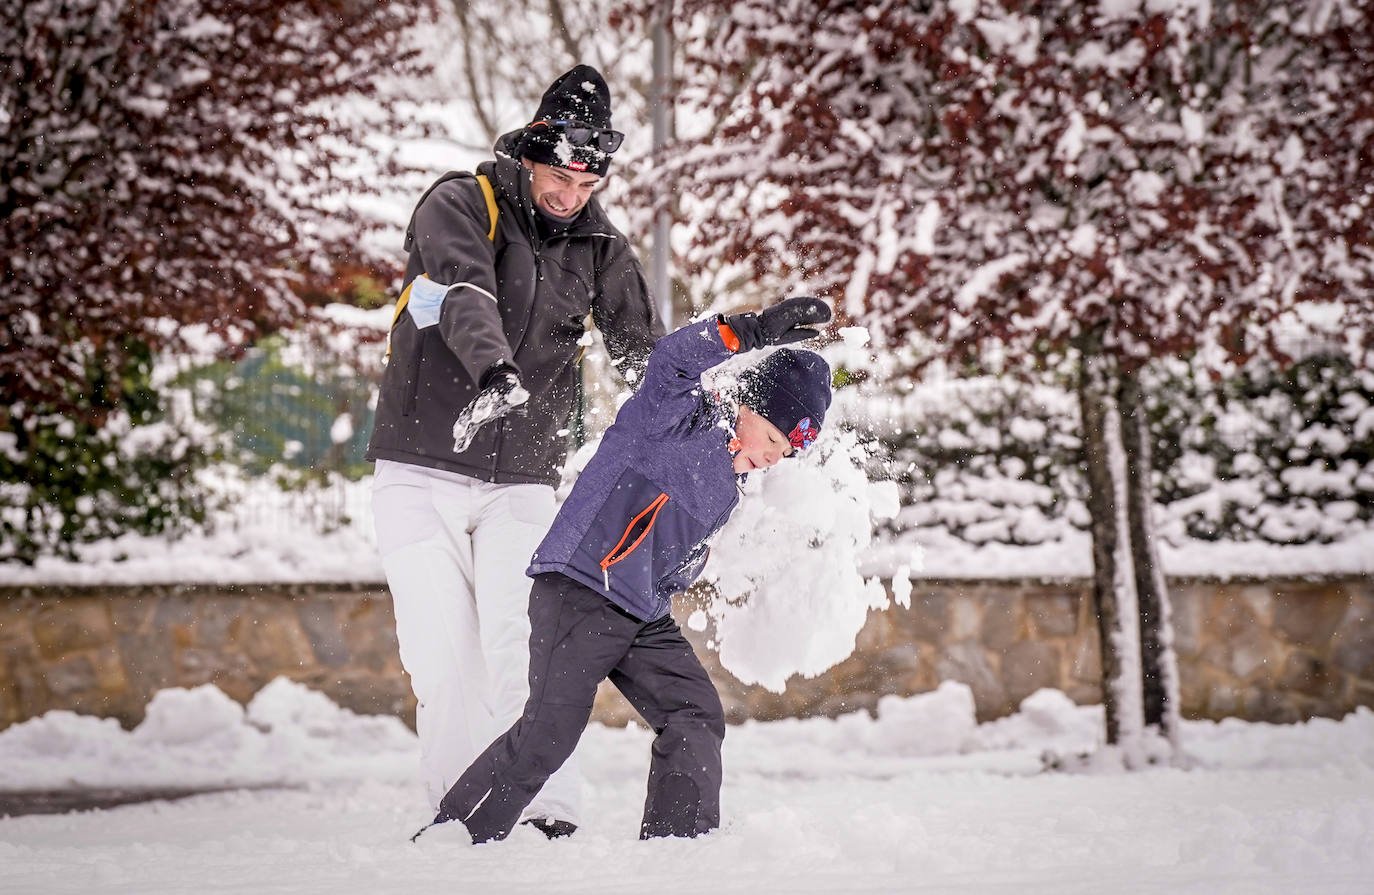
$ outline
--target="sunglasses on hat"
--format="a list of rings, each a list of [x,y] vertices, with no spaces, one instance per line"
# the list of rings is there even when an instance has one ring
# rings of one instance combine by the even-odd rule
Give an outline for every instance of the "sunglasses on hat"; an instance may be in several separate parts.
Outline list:
[[[541,125],[558,128],[573,146],[585,146],[595,141],[596,147],[604,152],[613,153],[623,144],[624,133],[610,129],[600,129],[584,122],[573,120],[545,120],[533,122],[531,128]]]

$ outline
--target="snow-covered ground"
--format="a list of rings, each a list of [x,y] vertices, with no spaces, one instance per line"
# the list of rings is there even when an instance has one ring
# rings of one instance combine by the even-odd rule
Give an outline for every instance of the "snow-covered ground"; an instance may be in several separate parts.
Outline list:
[[[473,847],[459,836],[408,837],[428,818],[412,773],[419,756],[415,737],[394,718],[358,717],[301,686],[279,679],[263,689],[245,710],[211,687],[159,693],[143,725],[127,733],[113,722],[58,712],[0,731],[0,790],[84,786],[153,787],[270,786],[73,814],[0,819],[0,891],[19,893],[460,893],[509,892],[800,893],[1244,893],[1367,893],[1374,872],[1374,714],[1364,709],[1346,718],[1283,727],[1234,721],[1185,723],[1182,742],[1196,766],[1093,775],[1039,771],[1041,752],[1090,749],[1100,736],[1100,709],[1076,707],[1055,690],[1033,694],[1015,716],[975,726],[968,688],[949,682],[930,695],[885,700],[875,721],[866,714],[732,726],[726,738],[722,829],[698,840],[637,841],[650,738],[643,729],[590,727],[581,746],[588,806],[577,835],[554,843],[523,827],[505,842]]]

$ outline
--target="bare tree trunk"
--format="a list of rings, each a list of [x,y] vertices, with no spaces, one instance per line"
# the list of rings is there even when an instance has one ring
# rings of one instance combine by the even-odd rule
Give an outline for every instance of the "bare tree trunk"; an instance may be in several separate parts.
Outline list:
[[[1137,595],[1139,604],[1144,724],[1156,729],[1176,747],[1179,727],[1179,682],[1176,656],[1172,647],[1171,606],[1166,582],[1159,559],[1153,521],[1152,445],[1150,427],[1138,372],[1122,373],[1120,379],[1119,398],[1129,485],[1128,520]]]
[[[1120,746],[1126,766],[1136,766],[1142,759],[1139,752],[1142,723],[1138,608],[1126,510],[1128,499],[1125,453],[1121,443],[1121,416],[1116,400],[1116,376],[1112,363],[1098,353],[1084,352],[1078,385],[1083,429],[1085,470],[1088,483],[1088,506],[1091,522],[1093,561],[1092,591],[1096,605],[1102,655],[1103,701],[1106,712],[1107,745]]]

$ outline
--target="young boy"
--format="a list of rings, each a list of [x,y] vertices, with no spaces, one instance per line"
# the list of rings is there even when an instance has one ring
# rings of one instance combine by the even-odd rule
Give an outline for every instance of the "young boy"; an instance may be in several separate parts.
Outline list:
[[[741,376],[741,405],[734,420],[701,386],[700,375],[736,352],[805,340],[832,315],[818,298],[791,298],[763,311],[691,324],[657,341],[641,388],[621,409],[534,555],[527,573],[534,578],[530,599],[530,695],[521,718],[470,765],[444,797],[434,823],[462,821],[475,843],[505,838],[548,777],[569,757],[588,721],[599,682],[608,676],[655,732],[640,838],[699,835],[719,826],[720,751],[725,729],[723,710],[714,686],[670,613],[672,595],[693,583],[706,563],[707,541],[724,523],[740,499],[737,478],[767,467],[813,443],[830,402],[830,369],[814,352],[781,349]]]

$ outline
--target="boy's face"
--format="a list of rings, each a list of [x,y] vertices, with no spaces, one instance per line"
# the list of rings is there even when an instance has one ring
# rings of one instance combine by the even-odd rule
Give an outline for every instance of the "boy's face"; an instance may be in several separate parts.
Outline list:
[[[733,468],[736,473],[743,473],[774,466],[781,458],[792,455],[793,449],[787,437],[768,420],[745,405],[741,405],[737,416],[735,432],[740,448],[733,458]]]

